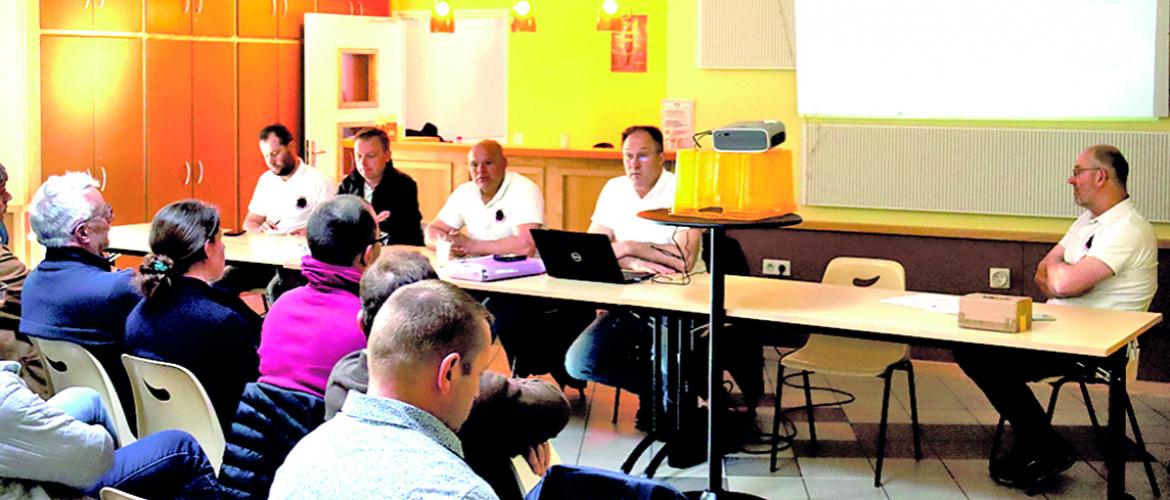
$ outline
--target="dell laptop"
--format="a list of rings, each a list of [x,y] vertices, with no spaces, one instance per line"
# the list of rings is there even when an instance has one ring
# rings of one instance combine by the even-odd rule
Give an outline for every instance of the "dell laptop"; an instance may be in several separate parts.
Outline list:
[[[547,273],[553,277],[607,283],[635,283],[652,277],[654,273],[623,270],[618,263],[609,239],[605,234],[586,233],[534,228],[531,232],[536,247],[544,264]]]

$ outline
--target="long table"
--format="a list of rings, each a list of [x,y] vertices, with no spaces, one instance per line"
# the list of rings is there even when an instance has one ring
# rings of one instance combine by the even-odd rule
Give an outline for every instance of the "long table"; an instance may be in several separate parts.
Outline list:
[[[1109,386],[1109,446],[1106,457],[1109,499],[1125,497],[1124,445],[1126,438],[1125,393],[1126,344],[1162,321],[1162,315],[1157,313],[1091,309],[1036,303],[1035,312],[1051,315],[1055,321],[1034,322],[1032,331],[1010,334],[959,328],[955,316],[885,303],[881,300],[914,292],[906,292],[754,277],[727,276],[725,304],[727,318],[794,325],[829,334],[875,338],[904,342],[949,345],[978,345],[1077,355],[1104,360],[1112,373]],[[624,285],[566,280],[540,275],[495,282],[452,281],[464,289],[488,292],[555,299],[612,306],[621,306],[703,317],[709,312],[709,275],[694,276],[688,286],[647,282]],[[305,251],[303,239],[285,236],[246,235],[225,238],[228,260],[296,267]],[[147,230],[141,225],[113,227],[110,234],[111,250],[145,253]],[[414,250],[418,247],[390,247]]]

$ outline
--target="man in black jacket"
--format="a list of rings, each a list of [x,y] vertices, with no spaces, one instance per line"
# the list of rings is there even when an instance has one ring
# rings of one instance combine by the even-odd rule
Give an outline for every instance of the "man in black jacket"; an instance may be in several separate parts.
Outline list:
[[[393,166],[388,137],[382,129],[368,128],[359,132],[354,138],[354,160],[356,168],[340,182],[338,194],[353,194],[364,198],[374,207],[382,232],[390,235],[390,244],[423,245],[423,238],[416,183],[411,177]]]

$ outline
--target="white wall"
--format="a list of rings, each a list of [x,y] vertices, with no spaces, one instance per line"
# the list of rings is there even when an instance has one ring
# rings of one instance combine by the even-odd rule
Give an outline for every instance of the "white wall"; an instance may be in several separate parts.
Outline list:
[[[10,178],[7,188],[14,196],[13,204],[23,204],[27,198],[25,182],[27,178],[29,151],[29,77],[28,68],[29,2],[18,0],[1,0],[0,5],[0,162],[7,168]]]

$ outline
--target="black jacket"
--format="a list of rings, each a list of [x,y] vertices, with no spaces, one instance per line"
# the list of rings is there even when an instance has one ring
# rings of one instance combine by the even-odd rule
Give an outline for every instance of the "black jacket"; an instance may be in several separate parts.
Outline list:
[[[390,244],[413,245],[420,246],[424,244],[421,223],[422,217],[419,209],[417,185],[409,175],[394,168],[392,161],[388,161],[382,180],[374,189],[372,204],[375,212],[389,211],[391,215],[380,224],[381,231],[390,235]],[[364,197],[365,181],[356,168],[340,182],[337,194],[351,194]]]
[[[227,498],[267,498],[276,471],[296,444],[323,421],[324,401],[317,396],[261,383],[248,383],[242,394],[233,424],[230,428],[225,428],[226,446],[223,464],[219,479]]]

